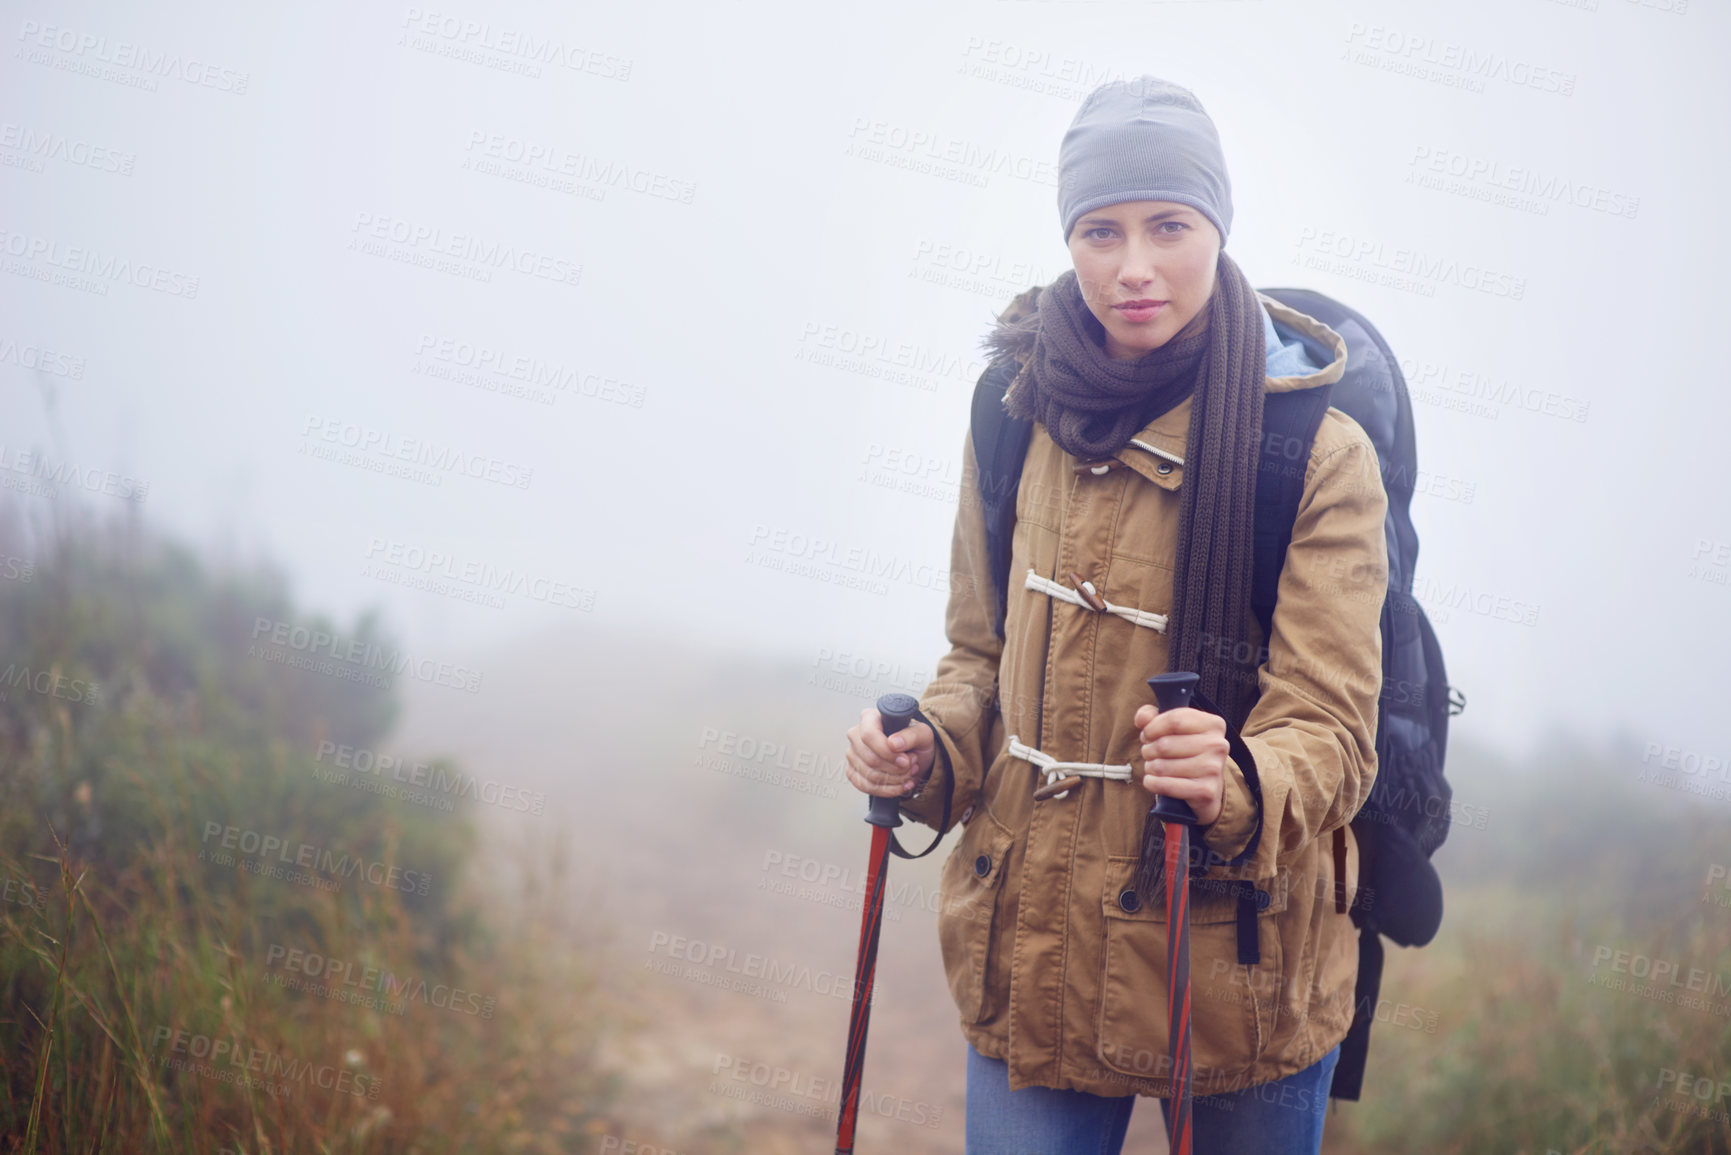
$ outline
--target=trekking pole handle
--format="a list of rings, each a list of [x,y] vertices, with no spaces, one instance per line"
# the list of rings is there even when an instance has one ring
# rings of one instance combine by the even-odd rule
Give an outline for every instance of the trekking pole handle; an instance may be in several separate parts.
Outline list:
[[[890,693],[881,696],[876,703],[882,722],[882,728],[886,737],[904,729],[912,719],[918,707],[917,699],[905,693]],[[899,813],[900,803],[897,798],[868,795],[868,811],[865,821],[875,826],[895,828],[902,824]]]
[[[1199,673],[1178,671],[1154,676],[1146,679],[1156,698],[1156,705],[1161,712],[1173,709],[1189,707],[1199,682]],[[1200,819],[1185,800],[1158,794],[1150,813],[1161,821],[1196,826]]]

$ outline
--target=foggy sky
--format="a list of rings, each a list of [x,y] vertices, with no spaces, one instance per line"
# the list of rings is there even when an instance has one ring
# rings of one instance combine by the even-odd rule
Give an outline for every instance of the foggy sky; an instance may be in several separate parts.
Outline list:
[[[301,606],[351,623],[365,605],[382,605],[406,648],[459,662],[514,638],[570,625],[672,637],[808,663],[842,653],[928,677],[940,656],[951,526],[980,337],[1012,295],[1069,267],[1056,209],[1056,146],[1084,94],[1103,80],[1153,73],[1193,88],[1221,130],[1236,211],[1227,249],[1257,285],[1319,288],[1366,312],[1404,360],[1428,490],[1414,499],[1419,581],[1475,739],[1519,752],[1554,726],[1724,752],[1731,557],[1716,279],[1727,257],[1723,141],[1731,137],[1724,9],[1685,0],[1476,3],[1021,3],[841,7],[746,4],[296,6],[251,12],[224,5],[7,4],[0,88],[0,475],[22,482],[21,452],[120,480],[82,499],[106,509],[141,482],[145,517],[221,557],[272,557],[291,571]],[[497,607],[406,583],[469,591],[504,571],[525,579]],[[427,451],[460,454],[469,471],[425,469],[438,483],[383,471]],[[837,583],[862,565],[889,573],[864,590]],[[363,464],[316,456],[365,437]],[[806,560],[830,581],[786,572]]]

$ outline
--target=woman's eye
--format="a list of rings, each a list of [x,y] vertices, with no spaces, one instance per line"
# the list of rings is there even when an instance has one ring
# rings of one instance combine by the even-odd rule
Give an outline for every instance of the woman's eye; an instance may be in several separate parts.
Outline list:
[[[1180,231],[1190,228],[1184,222],[1169,220],[1161,223],[1161,229],[1169,225],[1174,226]],[[1167,235],[1177,235],[1175,233]]]
[[[1089,237],[1093,237],[1097,234],[1110,234],[1111,230],[1105,226],[1097,226],[1087,231],[1085,235]],[[1098,239],[1105,239],[1103,237]]]

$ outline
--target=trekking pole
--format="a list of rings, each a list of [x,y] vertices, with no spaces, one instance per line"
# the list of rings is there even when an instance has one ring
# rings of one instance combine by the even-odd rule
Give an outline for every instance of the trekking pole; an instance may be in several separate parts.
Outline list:
[[[865,821],[874,826],[867,872],[868,888],[862,904],[862,927],[857,959],[837,1132],[836,1155],[852,1155],[878,945],[880,933],[891,829],[900,825],[899,799],[870,795]],[[876,703],[886,737],[900,731],[908,724],[918,706],[917,700],[908,694],[892,693],[881,696]]]
[[[1199,820],[1187,801],[1158,795],[1149,812],[1148,823],[1162,823],[1164,860],[1163,873],[1167,919],[1167,945],[1169,1021],[1169,1046],[1172,1075],[1172,1092],[1168,1136],[1171,1155],[1191,1155],[1192,1134],[1191,1117],[1191,1031],[1190,1008],[1188,883],[1190,852],[1190,830]],[[1193,672],[1171,672],[1147,678],[1160,712],[1189,706],[1200,676]]]

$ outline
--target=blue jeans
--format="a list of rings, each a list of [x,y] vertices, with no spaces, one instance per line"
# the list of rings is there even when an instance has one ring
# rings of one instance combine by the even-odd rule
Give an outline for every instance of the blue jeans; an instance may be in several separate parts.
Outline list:
[[[1137,1096],[1105,1097],[1085,1092],[1037,1087],[1009,1091],[1007,1063],[982,1056],[970,1046],[967,1064],[965,1147],[967,1155],[1119,1155]],[[1316,1155],[1320,1151],[1330,1086],[1339,1054],[1338,1045],[1314,1065],[1284,1078],[1233,1092],[1192,1098],[1193,1155]],[[1161,1099],[1163,1115],[1169,1119],[1169,1101]]]

